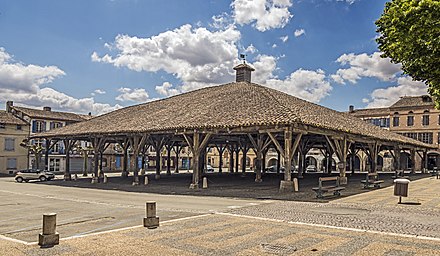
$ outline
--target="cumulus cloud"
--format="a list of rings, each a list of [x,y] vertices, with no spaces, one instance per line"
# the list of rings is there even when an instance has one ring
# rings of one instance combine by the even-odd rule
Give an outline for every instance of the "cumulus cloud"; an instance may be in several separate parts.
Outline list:
[[[254,44],[250,44],[245,50],[244,52],[247,53],[253,53],[251,54],[258,52],[258,49],[254,46],[252,45]]]
[[[426,94],[428,89],[427,85],[421,82],[412,80],[412,78],[408,76],[403,77],[399,77],[397,80],[397,85],[391,86],[390,87],[377,89],[372,92],[369,99],[367,98],[363,99],[363,103],[368,103],[367,106],[368,108],[381,107],[387,107],[391,105],[397,101],[402,96],[414,96]]]
[[[167,97],[176,95],[182,93],[182,91],[174,87],[173,86],[172,84],[168,82],[165,82],[161,85],[159,85],[155,87],[156,92],[163,96],[165,96]]]
[[[300,37],[300,36],[305,34],[305,30],[303,29],[298,29],[294,31],[294,36],[296,37]]]
[[[57,78],[65,75],[64,71],[55,66],[49,66],[25,65],[13,61],[12,56],[5,51],[5,49],[0,47],[0,92],[8,90],[16,92],[36,93],[41,85],[50,83]]]
[[[145,102],[149,100],[149,96],[145,89],[141,88],[137,88],[133,89],[125,87],[122,87],[117,90],[121,93],[115,98],[115,99],[119,101],[124,102],[128,101],[140,103]]]
[[[119,105],[112,106],[108,104],[96,103],[93,98],[83,98],[77,99],[51,88],[40,88],[58,78],[64,76],[65,72],[55,66],[47,66],[27,65],[14,61],[11,55],[6,52],[4,48],[0,48],[0,101],[4,101],[12,100],[17,105],[33,107],[51,106],[54,110],[69,111],[83,113],[91,112],[96,115],[111,111],[120,107]]]
[[[357,55],[353,53],[341,55],[336,61],[343,66],[350,66],[345,69],[341,69],[337,70],[336,74],[331,75],[331,78],[336,82],[342,84],[346,84],[347,81],[353,84],[356,84],[358,80],[364,77],[372,77],[380,79],[382,81],[390,81],[396,78],[396,77],[401,71],[401,65],[391,63],[389,58],[384,58],[380,57],[381,53],[379,52],[374,52],[373,54],[369,55],[365,53],[359,54]]]
[[[288,8],[292,6],[292,2],[289,0],[236,0],[232,2],[231,6],[233,9],[233,16],[236,23],[242,25],[248,24],[252,23],[255,28],[260,31],[264,31],[275,28],[283,28],[289,21],[293,15],[290,12]]]
[[[51,88],[41,88],[43,89],[38,89],[36,93],[17,92],[11,93],[4,92],[0,90],[0,100],[4,101],[11,100],[18,105],[22,105],[30,107],[36,107],[49,106],[56,110],[80,113],[85,113],[92,112],[92,114],[97,115],[109,112],[121,108],[121,106],[117,104],[113,106],[109,104],[98,103],[94,101],[93,97],[87,98],[75,98]]]
[[[101,89],[97,89],[93,91],[95,92],[93,93],[100,94],[104,94],[107,92]]]
[[[233,26],[229,26],[226,30],[212,31],[202,27],[194,28],[188,24],[173,30],[164,32],[149,38],[143,38],[133,37],[126,35],[118,35],[115,39],[115,48],[119,53],[114,56],[107,54],[100,56],[95,52],[91,56],[92,61],[112,64],[117,67],[126,67],[132,70],[155,72],[161,70],[174,75],[182,81],[185,91],[195,89],[208,84],[216,84],[231,81],[234,75],[232,68],[238,55],[238,49],[236,44],[242,34]]]
[[[283,43],[287,42],[289,37],[288,36],[287,34],[286,36],[284,36],[280,37],[280,39]]]
[[[256,82],[261,84],[307,100],[313,102],[318,102],[327,96],[333,88],[327,80],[325,72],[321,69],[315,70],[309,70],[299,69],[291,73],[285,79],[280,79],[273,74],[277,70],[276,59],[274,56],[261,55],[253,65],[258,72],[255,73],[254,78]]]

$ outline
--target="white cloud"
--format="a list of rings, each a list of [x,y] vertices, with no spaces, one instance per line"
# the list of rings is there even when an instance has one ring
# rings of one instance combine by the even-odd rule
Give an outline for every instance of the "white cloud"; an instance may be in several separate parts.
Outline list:
[[[92,61],[99,62],[110,63],[117,67],[126,67],[132,70],[155,72],[161,70],[174,75],[182,81],[182,90],[185,91],[196,89],[206,85],[210,85],[229,82],[233,79],[234,72],[232,68],[237,60],[238,52],[237,43],[240,38],[241,34],[234,26],[230,26],[224,30],[214,31],[210,31],[204,27],[194,29],[191,25],[184,25],[179,28],[161,33],[159,35],[148,38],[143,38],[133,37],[126,35],[117,35],[114,45],[118,52],[114,57],[107,54],[101,57],[95,52],[91,56]]]
[[[381,53],[379,52],[375,52],[370,55],[364,53],[357,55],[353,53],[341,55],[336,61],[337,62],[344,66],[348,65],[349,67],[345,69],[341,69],[337,70],[336,74],[331,75],[332,79],[336,82],[342,84],[346,84],[347,81],[353,84],[356,84],[358,80],[364,77],[374,77],[379,79],[383,81],[390,81],[396,78],[396,77],[401,71],[401,65],[391,63],[389,58],[384,58],[380,57]]]
[[[174,88],[172,84],[168,82],[165,82],[161,85],[159,85],[155,87],[156,92],[163,96],[170,97],[168,96],[173,96],[181,93],[180,89]]]
[[[233,15],[236,23],[241,25],[253,23],[253,26],[258,30],[263,32],[264,31],[275,28],[283,28],[289,21],[293,15],[290,12],[288,8],[292,6],[291,0],[234,0],[231,5],[233,9]]]
[[[298,29],[294,31],[294,36],[297,37],[298,37],[305,34],[305,30],[303,29]]]
[[[55,66],[48,66],[26,65],[13,61],[12,57],[6,52],[4,48],[0,48],[0,101],[4,102],[10,100],[15,102],[13,104],[34,107],[51,106],[54,110],[69,111],[83,113],[91,112],[95,115],[111,111],[120,107],[119,105],[112,106],[108,104],[96,103],[93,98],[83,98],[77,99],[51,88],[40,88],[45,85],[60,77],[65,75],[65,72]]]
[[[252,45],[254,44],[250,44],[245,50],[244,52],[247,53],[252,53],[252,54],[259,51],[258,50],[255,46]]]
[[[288,36],[287,34],[286,36],[284,36],[280,37],[280,39],[283,43],[287,42],[289,37]]]
[[[81,98],[79,99],[75,98],[51,88],[41,88],[43,89],[38,89],[36,93],[17,92],[13,93],[5,93],[0,91],[0,100],[4,101],[11,100],[18,105],[22,105],[32,107],[37,107],[50,106],[55,110],[75,112],[78,113],[85,113],[92,112],[93,115],[97,115],[109,112],[121,108],[117,103],[114,107],[109,104],[98,103],[94,101],[93,97],[87,98]]]
[[[65,75],[64,71],[55,66],[49,66],[25,65],[13,61],[11,56],[4,50],[6,49],[0,47],[0,92],[3,92],[7,90],[18,92],[36,93],[41,85],[49,83],[57,78]]]
[[[328,95],[332,89],[332,87],[326,78],[325,72],[319,68],[317,71],[299,69],[291,73],[284,79],[280,79],[275,76],[273,72],[277,70],[276,60],[274,56],[261,55],[253,65],[258,72],[255,73],[254,78],[256,82],[261,84],[307,100],[313,102],[318,102]]]
[[[368,103],[367,108],[381,107],[388,107],[397,101],[402,96],[414,96],[426,94],[428,88],[426,84],[417,81],[413,81],[411,77],[407,76],[403,77],[399,77],[397,80],[397,85],[386,88],[377,89],[372,92],[369,99],[363,99],[363,103]]]
[[[104,95],[102,94],[106,94],[106,91],[99,89],[98,89],[94,90],[94,92],[92,94],[93,96],[97,94]]]
[[[349,4],[349,5],[353,4],[358,1],[360,0],[337,0],[337,2],[344,2]]]
[[[273,44],[272,47],[273,48],[277,48],[277,44]]]
[[[121,93],[115,99],[122,102],[129,101],[140,103],[146,102],[149,100],[149,96],[145,89],[141,88],[132,89],[130,88],[122,87],[117,90]]]

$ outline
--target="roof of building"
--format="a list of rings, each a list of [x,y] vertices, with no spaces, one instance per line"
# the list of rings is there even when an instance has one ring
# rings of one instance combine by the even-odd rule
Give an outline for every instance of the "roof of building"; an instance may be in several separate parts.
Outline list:
[[[32,118],[47,119],[51,119],[63,121],[71,121],[78,122],[88,120],[92,118],[92,116],[79,114],[68,112],[61,112],[55,111],[41,110],[23,107],[13,106],[11,108],[24,113],[26,115]]]
[[[386,116],[390,115],[390,108],[368,108],[364,109],[356,109],[347,113],[357,117],[365,117],[369,116],[373,117],[376,116]]]
[[[0,110],[0,123],[6,124],[19,125],[27,125],[28,123],[14,116],[14,115],[3,110]]]
[[[397,102],[390,106],[390,108],[394,108],[413,107],[432,107],[432,109],[435,105],[434,101],[432,99],[429,95],[423,95],[419,96],[407,96],[401,97],[401,99],[397,101]]]
[[[252,83],[238,82],[205,88],[164,99],[124,108],[99,116],[87,121],[52,130],[41,134],[40,136],[54,137],[59,136],[76,136],[96,134],[113,134],[155,132],[171,132],[178,130],[225,128],[278,125],[301,124],[319,128],[371,137],[379,140],[398,142],[426,147],[432,147],[420,142],[377,127],[349,114],[336,111],[298,98],[270,88]]]

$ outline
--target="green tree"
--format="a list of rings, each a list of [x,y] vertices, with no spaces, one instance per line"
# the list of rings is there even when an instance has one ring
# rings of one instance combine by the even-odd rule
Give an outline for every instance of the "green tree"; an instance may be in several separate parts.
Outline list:
[[[380,49],[383,53],[382,57],[390,57],[393,63],[401,63],[404,73],[409,75],[415,80],[425,82],[429,87],[429,93],[434,97],[437,107],[440,107],[440,0],[392,0],[386,3],[384,11],[380,18],[376,22],[377,30],[380,34],[377,40]]]

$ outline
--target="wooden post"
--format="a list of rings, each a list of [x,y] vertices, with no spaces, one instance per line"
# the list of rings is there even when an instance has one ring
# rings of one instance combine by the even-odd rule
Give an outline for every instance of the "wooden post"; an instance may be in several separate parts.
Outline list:
[[[171,143],[165,146],[167,151],[167,175],[171,175],[171,151],[174,145],[174,143],[173,142],[169,142]]]
[[[199,188],[200,176],[200,158],[202,154],[202,151],[206,152],[206,146],[211,136],[209,133],[204,135],[204,136],[199,133],[200,132],[194,131],[192,138],[186,134],[182,134],[187,143],[193,155],[193,173],[192,182],[190,185],[190,189],[197,189]]]
[[[280,173],[281,157],[281,153],[278,149],[277,152],[277,162],[276,171],[278,175]]]
[[[228,148],[228,149],[230,156],[229,168],[229,172],[232,173],[234,172],[234,151],[233,146],[231,143]]]
[[[217,150],[219,153],[219,173],[222,173],[223,158],[223,154],[225,150],[225,145],[221,144],[220,145],[216,145]]]
[[[123,148],[123,170],[121,176],[124,177],[128,177],[128,160],[129,156],[128,151],[129,144],[127,139],[123,141],[125,142],[121,142],[121,144]]]
[[[246,143],[242,148],[242,176],[243,176],[247,175],[245,174],[246,170],[247,158],[246,160],[247,156],[247,153],[249,149],[248,145]]]
[[[256,139],[250,134],[248,134],[249,139],[251,143],[253,146],[256,156],[256,162],[255,171],[256,175],[255,182],[262,182],[262,169],[264,156],[266,149],[270,143],[271,141],[270,137],[267,137],[265,141],[262,134],[257,134]]]
[[[236,156],[235,163],[235,172],[238,173],[239,171],[239,156],[240,148],[237,146],[235,149]]]
[[[394,148],[395,162],[395,166],[396,170],[401,170],[401,150],[399,146],[395,146]]]
[[[176,157],[175,166],[175,173],[179,173],[179,157],[182,146],[181,145],[177,145],[173,147],[173,149],[175,152]]]
[[[64,180],[69,181],[73,178],[71,178],[70,167],[70,152],[76,141],[67,139],[65,139],[64,138],[63,143],[65,147],[66,162],[65,167]]]
[[[51,140],[49,139],[45,139],[45,170],[49,170],[49,153],[51,146],[50,148]],[[39,168],[39,166],[36,167]],[[37,157],[36,155],[35,157]]]

